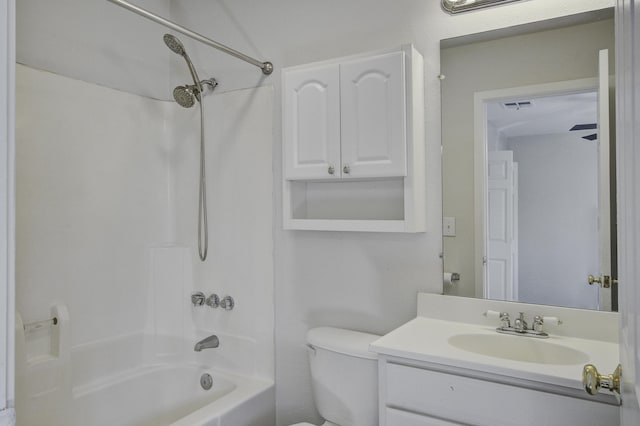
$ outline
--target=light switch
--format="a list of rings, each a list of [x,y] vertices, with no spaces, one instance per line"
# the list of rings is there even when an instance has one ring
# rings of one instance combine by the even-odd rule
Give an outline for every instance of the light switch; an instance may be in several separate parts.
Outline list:
[[[443,217],[443,236],[451,237],[455,237],[456,235],[456,221],[455,217]]]

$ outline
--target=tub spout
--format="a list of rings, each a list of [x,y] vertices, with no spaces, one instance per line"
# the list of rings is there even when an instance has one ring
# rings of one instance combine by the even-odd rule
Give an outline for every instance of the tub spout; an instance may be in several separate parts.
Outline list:
[[[194,351],[200,352],[202,349],[217,348],[219,345],[219,340],[217,336],[216,335],[212,335],[200,341],[195,344]]]

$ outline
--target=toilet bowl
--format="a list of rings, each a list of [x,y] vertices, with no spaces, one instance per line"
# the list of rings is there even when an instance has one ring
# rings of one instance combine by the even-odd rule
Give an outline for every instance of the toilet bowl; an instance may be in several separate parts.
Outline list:
[[[313,397],[317,410],[325,421],[321,426],[369,426],[378,424],[378,376],[377,355],[368,350],[370,344],[381,336],[355,331],[329,327],[320,327],[309,330],[307,337],[308,353],[311,371]],[[317,426],[310,423],[302,422],[290,426]]]

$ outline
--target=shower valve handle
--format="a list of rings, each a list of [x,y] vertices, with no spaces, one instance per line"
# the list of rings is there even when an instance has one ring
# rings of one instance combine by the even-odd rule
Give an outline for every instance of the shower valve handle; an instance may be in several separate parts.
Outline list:
[[[220,307],[226,310],[231,310],[234,308],[235,304],[234,299],[230,296],[225,296],[220,302]]]

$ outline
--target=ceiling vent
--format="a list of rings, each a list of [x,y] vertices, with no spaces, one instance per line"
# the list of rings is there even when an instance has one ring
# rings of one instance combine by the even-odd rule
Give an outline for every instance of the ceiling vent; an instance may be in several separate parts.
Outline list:
[[[587,130],[593,130],[597,129],[597,123],[591,123],[589,124],[577,124],[573,126],[570,130],[570,131]]]
[[[503,102],[502,104],[503,108],[513,110],[519,110],[525,108],[529,108],[533,106],[533,101],[529,100],[524,100],[520,101],[513,101]]]

